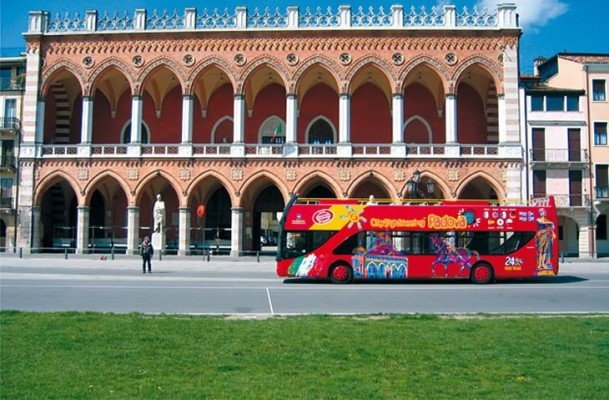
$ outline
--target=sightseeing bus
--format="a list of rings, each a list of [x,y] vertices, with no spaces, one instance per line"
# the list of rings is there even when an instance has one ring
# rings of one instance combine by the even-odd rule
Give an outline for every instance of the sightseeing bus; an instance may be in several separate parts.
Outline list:
[[[527,205],[517,205],[483,200],[445,200],[368,202],[356,199],[305,199],[294,195],[288,203],[281,218],[277,254],[277,274],[281,277],[295,277],[305,279],[328,279],[334,283],[349,283],[355,281],[426,279],[468,279],[477,284],[490,283],[497,279],[525,278],[558,275],[558,228],[555,202],[552,196],[534,199]]]

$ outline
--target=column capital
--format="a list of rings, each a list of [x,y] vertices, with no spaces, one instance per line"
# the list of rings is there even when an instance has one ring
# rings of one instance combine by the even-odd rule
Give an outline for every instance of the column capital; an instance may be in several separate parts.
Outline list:
[[[342,99],[347,98],[345,99],[350,99],[350,94],[348,93],[340,93],[339,96]]]
[[[83,205],[79,205],[78,207],[77,205],[77,210],[82,211],[88,211],[90,210],[90,206]]]
[[[445,96],[445,98],[449,99],[453,99],[457,97],[457,94],[455,93],[446,93]]]
[[[402,99],[404,98],[404,94],[402,93],[393,93],[392,96],[394,99]]]
[[[82,98],[83,103],[85,101],[93,101],[94,99],[93,95],[83,95]]]
[[[139,100],[139,101],[143,100],[143,96],[138,94],[134,94],[136,95],[132,95],[132,100]]]
[[[130,213],[131,212],[139,211],[140,207],[136,205],[137,206],[128,206],[127,209]]]
[[[234,93],[233,96],[235,100],[244,100],[245,98],[245,94],[239,93]]]
[[[191,94],[182,94],[182,99],[185,100],[191,100],[193,99],[193,95]]]
[[[178,208],[179,212],[181,212],[186,213],[191,211],[191,207],[180,207]]]

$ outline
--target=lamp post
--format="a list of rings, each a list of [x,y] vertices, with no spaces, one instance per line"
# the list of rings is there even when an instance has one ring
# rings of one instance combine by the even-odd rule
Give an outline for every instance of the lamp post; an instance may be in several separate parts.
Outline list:
[[[415,170],[411,178],[407,181],[406,186],[406,191],[409,197],[413,199],[423,199],[427,198],[427,196],[435,194],[435,182],[432,180],[427,180],[425,185],[420,181],[421,175],[421,171]]]

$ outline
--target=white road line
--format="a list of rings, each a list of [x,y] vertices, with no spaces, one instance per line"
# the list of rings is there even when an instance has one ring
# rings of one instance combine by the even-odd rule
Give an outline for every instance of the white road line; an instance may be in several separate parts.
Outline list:
[[[157,282],[161,281],[179,281],[224,282],[275,282],[279,283],[283,280],[279,278],[250,278],[210,277],[183,277],[167,276],[163,274],[139,275],[95,275],[73,274],[26,273],[20,273],[4,272],[0,274],[0,281],[9,280],[71,280],[110,281],[153,281]]]
[[[274,315],[274,311],[271,298],[270,293],[269,287],[266,287],[267,296],[269,304],[271,315]]]
[[[378,286],[337,287],[329,285],[319,286],[306,285],[298,287],[294,286],[287,287],[281,286],[273,286],[273,290],[294,291],[319,291],[324,290],[337,291],[370,291],[374,290],[389,291],[435,291],[439,290],[446,291],[464,291],[507,290],[576,290],[609,290],[609,286],[538,286],[534,285],[526,286],[506,286],[502,287],[496,286],[481,287],[477,286],[451,287],[439,287],[434,285],[425,287],[421,286],[414,287],[412,286],[396,287]],[[0,282],[0,288],[64,288],[62,289],[73,288],[110,289],[144,289],[142,290],[175,289],[214,290],[269,290],[268,286],[144,286],[122,285],[60,285],[8,284]]]

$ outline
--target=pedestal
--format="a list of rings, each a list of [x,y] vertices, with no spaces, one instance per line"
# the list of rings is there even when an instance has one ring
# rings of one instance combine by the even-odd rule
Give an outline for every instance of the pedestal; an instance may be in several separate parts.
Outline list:
[[[151,241],[153,248],[155,252],[164,252],[166,243],[166,239],[164,233],[154,232],[152,235]]]

